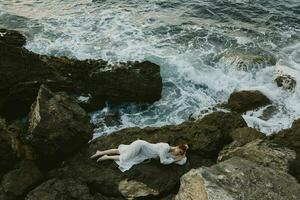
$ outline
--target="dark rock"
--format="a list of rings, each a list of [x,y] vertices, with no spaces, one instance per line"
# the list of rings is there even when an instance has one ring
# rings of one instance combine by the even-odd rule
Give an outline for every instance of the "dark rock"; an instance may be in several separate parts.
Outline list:
[[[271,102],[266,96],[259,91],[255,90],[256,91],[243,91],[233,92],[230,96],[228,100],[228,102],[226,106],[233,110],[234,111],[241,113],[245,112],[246,111],[256,109],[263,106],[270,104]]]
[[[41,182],[43,178],[43,176],[40,170],[36,167],[34,163],[29,161],[23,161],[18,169],[13,170],[4,175],[1,185],[3,189],[4,194],[8,197],[12,198],[13,199],[17,199],[23,196],[24,195],[31,189]]]
[[[92,101],[85,106],[89,110],[94,110],[104,105],[106,101],[114,103],[133,102],[147,102],[151,103],[160,99],[162,88],[162,80],[160,74],[160,67],[153,63],[147,61],[141,62],[130,62],[111,65],[107,62],[102,60],[85,60],[81,61],[64,57],[54,57],[36,54],[27,50],[20,46],[21,42],[13,45],[11,44],[13,40],[1,38],[0,47],[0,73],[1,77],[0,82],[0,115],[8,119],[13,119],[25,115],[29,112],[30,106],[34,101],[37,92],[41,84],[45,84],[53,91],[64,91],[69,93],[78,95],[87,94],[91,95]],[[23,36],[14,32],[15,37],[20,37],[14,41],[23,41]]]
[[[42,161],[43,165],[51,166],[51,164],[55,164],[60,161],[73,154],[86,144],[92,137],[92,126],[89,121],[87,114],[75,101],[75,100],[63,93],[52,93],[46,86],[42,85],[38,93],[36,102],[32,105],[31,112],[29,116],[29,126],[28,131],[23,140],[24,144],[31,146],[38,155],[38,159]]]
[[[3,188],[2,187],[1,185],[0,187],[0,199],[3,200],[15,200],[15,197],[13,195],[5,193]]]
[[[62,76],[47,63],[42,60],[39,55],[33,53],[23,48],[11,46],[4,44],[0,44],[0,73],[1,77],[0,82],[0,93],[1,97],[0,102],[0,115],[8,119],[13,119],[27,114],[30,110],[30,106],[34,101],[39,88],[41,84],[46,83],[51,86],[52,89],[62,90],[68,87],[71,89],[71,81]]]
[[[176,196],[175,200],[184,200],[188,199],[197,200],[199,199],[204,200],[219,200],[224,199],[237,200],[241,199],[254,200],[260,199],[277,200],[296,200],[300,199],[300,184],[290,175],[285,173],[281,173],[275,170],[238,157],[235,157],[215,165],[209,168],[205,167],[202,167],[198,169],[193,169],[181,177],[181,184],[179,192]]]
[[[0,29],[0,46],[3,42],[4,43],[8,45],[19,47],[21,47],[26,44],[26,39],[22,34],[17,31],[12,30]]]
[[[294,120],[292,124],[292,127],[295,127],[298,126],[296,127],[300,126],[300,118],[295,120]]]
[[[51,179],[47,181],[46,181],[30,192],[28,194],[25,199],[28,200],[42,200],[40,199],[47,200],[93,200],[93,198],[90,194],[89,188],[83,183],[75,179]]]
[[[259,118],[266,121],[270,119],[279,112],[279,110],[276,106],[272,105],[269,106],[265,109],[263,111],[261,116],[259,116]]]
[[[97,193],[93,196],[94,198],[94,200],[125,200],[125,198],[121,197],[108,197],[103,195],[99,193]]]
[[[16,155],[12,148],[11,135],[11,133],[7,130],[6,123],[4,119],[0,118],[0,162],[0,181],[2,176],[2,175],[9,170],[13,168],[17,161],[18,160]]]
[[[133,101],[142,102],[153,102],[161,98],[162,85],[162,81],[160,75],[160,68],[159,66],[147,61],[139,63],[140,62],[133,62],[123,63],[119,66],[115,66],[110,70],[106,70],[96,71],[89,74],[89,87],[95,92],[91,92],[93,97],[98,99],[108,100],[113,103],[129,102]]]
[[[296,81],[292,76],[288,75],[282,75],[278,76],[275,80],[275,81],[278,87],[282,87],[284,89],[292,91],[295,89],[296,85]]]
[[[219,162],[229,159],[233,157],[240,157],[254,162],[258,164],[263,166],[272,168],[278,171],[282,171],[283,172],[288,173],[290,168],[290,164],[294,161],[296,157],[296,153],[294,151],[284,147],[280,147],[277,145],[266,141],[260,140],[255,140],[243,146],[239,147],[228,148],[221,151],[218,158]]]
[[[96,193],[100,193],[106,196],[123,197],[136,197],[146,195],[151,196],[156,195],[165,196],[176,191],[179,181],[181,175],[193,167],[198,167],[204,165],[209,165],[216,162],[217,154],[223,147],[231,142],[229,133],[236,128],[246,126],[245,122],[240,115],[232,113],[217,112],[207,115],[203,119],[192,122],[190,121],[177,125],[172,125],[159,128],[131,128],[125,129],[104,137],[100,137],[91,142],[88,148],[84,150],[65,163],[64,167],[55,170],[50,173],[52,177],[61,177],[76,178],[89,184],[90,189]],[[146,161],[123,173],[117,167],[116,163],[112,161],[106,161],[99,164],[88,158],[98,150],[116,148],[120,144],[128,144],[138,139],[142,139],[151,142],[167,142],[171,145],[184,143],[188,143],[190,147],[187,155],[188,159],[188,164],[181,166],[174,164],[166,166],[160,164],[157,160]]]
[[[299,182],[300,182],[300,120],[298,119],[299,120],[295,120],[291,128],[280,131],[277,133],[272,134],[269,138],[271,142],[276,143],[280,145],[291,149],[295,151],[296,153],[296,159],[292,164],[290,171],[290,173],[296,177]]]

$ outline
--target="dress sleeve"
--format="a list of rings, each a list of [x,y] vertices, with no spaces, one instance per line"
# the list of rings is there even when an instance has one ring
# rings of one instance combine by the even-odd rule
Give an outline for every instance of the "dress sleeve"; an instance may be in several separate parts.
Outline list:
[[[160,163],[166,165],[170,164],[174,162],[174,158],[173,158],[169,156],[169,152],[170,146],[167,144],[166,144],[162,146],[159,152],[160,152],[159,155],[160,159]]]

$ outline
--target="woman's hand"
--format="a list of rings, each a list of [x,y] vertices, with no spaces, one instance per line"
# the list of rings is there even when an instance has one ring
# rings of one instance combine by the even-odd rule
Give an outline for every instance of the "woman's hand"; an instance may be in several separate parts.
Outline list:
[[[185,155],[180,155],[176,156],[174,161],[176,162],[181,160]]]

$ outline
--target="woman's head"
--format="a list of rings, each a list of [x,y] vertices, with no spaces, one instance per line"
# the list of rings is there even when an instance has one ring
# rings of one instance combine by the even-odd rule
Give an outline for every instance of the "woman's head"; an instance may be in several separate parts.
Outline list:
[[[188,148],[189,148],[187,144],[182,144],[175,146],[172,151],[172,153],[176,156],[181,156],[185,154]]]

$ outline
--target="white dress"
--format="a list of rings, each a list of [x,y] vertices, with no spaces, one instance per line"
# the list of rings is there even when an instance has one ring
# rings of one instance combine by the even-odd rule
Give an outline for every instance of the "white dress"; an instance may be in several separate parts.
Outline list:
[[[134,165],[141,163],[145,160],[155,158],[159,158],[161,163],[165,165],[172,164],[170,163],[175,163],[181,165],[185,164],[187,159],[185,155],[181,160],[177,161],[175,161],[175,156],[170,153],[169,152],[170,148],[169,144],[165,143],[157,143],[155,144],[147,142],[143,140],[137,140],[128,145],[124,145],[124,144],[119,145],[118,149],[120,153],[119,161],[115,161],[119,165],[119,169],[123,172],[128,170]]]

